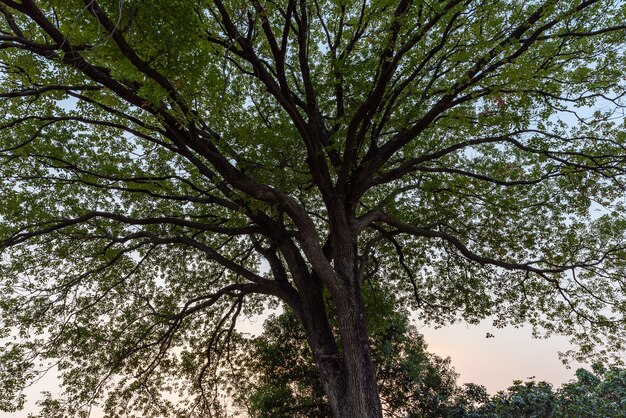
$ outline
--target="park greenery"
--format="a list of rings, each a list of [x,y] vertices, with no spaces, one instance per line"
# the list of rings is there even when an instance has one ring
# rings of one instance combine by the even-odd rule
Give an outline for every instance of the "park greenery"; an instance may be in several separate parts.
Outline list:
[[[329,417],[331,413],[314,364],[310,361],[311,357],[304,330],[292,312],[287,310],[279,315],[274,315],[264,323],[264,332],[257,338],[243,338],[235,350],[232,369],[227,368],[221,379],[227,383],[227,399],[233,399],[238,407],[251,417]],[[430,417],[447,416],[450,409],[449,401],[457,393],[456,380],[457,376],[450,365],[450,360],[428,353],[423,338],[410,323],[407,316],[390,295],[369,287],[364,288],[365,313],[372,318],[376,312],[375,320],[368,322],[368,328],[384,414],[387,417],[425,416]],[[331,325],[337,327],[336,314],[331,313]]]
[[[316,405],[318,413],[340,418],[379,418],[384,414],[435,413],[450,400],[475,406],[475,414],[512,414],[525,403],[557,398],[549,412],[604,410],[593,399],[607,400],[622,372],[607,366],[578,374],[579,382],[555,391],[542,383],[515,384],[508,392],[486,400],[477,385],[458,395],[447,361],[426,353],[425,344],[407,321],[408,312],[430,325],[491,320],[496,327],[529,325],[537,336],[568,335],[576,348],[568,356],[604,365],[619,360],[626,336],[626,133],[624,113],[626,87],[626,1],[615,0],[0,0],[0,411],[14,411],[24,407],[23,389],[47,373],[58,376],[62,394],[44,396],[40,403],[43,417],[85,417],[98,406],[110,417],[205,417],[220,414],[219,394],[232,390],[237,401],[261,412],[270,391],[295,406]],[[298,339],[286,347],[303,367],[258,374],[277,335]],[[270,321],[264,339],[249,341],[236,332],[237,319],[280,307],[286,312]],[[224,379],[234,358],[255,387],[253,399],[237,398],[235,386],[247,381]]]
[[[550,384],[543,382],[535,382],[531,380],[524,383],[518,381],[506,391],[500,392],[474,410],[463,416],[470,418],[489,418],[540,417],[553,418],[586,417],[594,418],[607,417],[626,417],[626,369],[615,367],[606,368],[600,365],[595,365],[592,370],[580,369],[576,370],[576,379],[563,385],[555,391]]]
[[[512,386],[491,396],[483,386],[471,383],[457,384],[458,375],[450,365],[450,358],[444,359],[427,352],[423,338],[410,323],[407,317],[389,297],[380,297],[366,288],[365,295],[366,314],[376,311],[383,320],[370,323],[368,329],[372,342],[372,349],[385,417],[416,418],[568,418],[576,417],[601,418],[626,417],[626,369],[595,364],[589,370],[581,368],[576,371],[574,379],[555,390],[550,383],[529,378],[526,382],[514,381]],[[231,368],[227,368],[216,383],[227,389],[223,408],[215,408],[224,416],[246,416],[254,418],[327,418],[331,413],[309,352],[304,331],[292,313],[287,311],[270,317],[265,323],[262,335],[253,338],[241,336],[236,347]]]

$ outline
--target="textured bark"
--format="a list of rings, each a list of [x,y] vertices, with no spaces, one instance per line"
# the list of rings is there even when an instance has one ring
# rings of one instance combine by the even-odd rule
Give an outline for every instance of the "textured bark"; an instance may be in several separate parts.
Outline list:
[[[358,417],[371,418],[382,418],[382,412],[375,370],[370,348],[360,284],[357,278],[357,235],[355,231],[353,218],[350,214],[354,212],[353,204],[342,204],[348,199],[342,199],[343,195],[338,195],[330,211],[331,227],[331,247],[329,252],[332,256],[335,275],[327,280],[327,286],[335,305],[338,322],[341,351],[338,364],[340,373],[336,373],[336,362],[327,362],[323,355],[315,359],[323,381],[330,376],[334,381],[324,381],[324,387],[334,414],[338,418]]]
[[[331,408],[335,417],[340,418],[352,418],[356,417],[373,418],[381,418],[382,414],[374,364],[372,358],[368,339],[363,307],[360,298],[351,296],[351,292],[345,292],[346,299],[337,303],[337,310],[342,348],[340,353],[333,339],[324,338],[324,335],[309,332],[309,341],[320,377]]]
[[[358,294],[347,294],[346,299],[337,304],[344,363],[346,371],[346,390],[339,416],[344,417],[366,417],[377,418],[382,417],[382,413],[374,365],[370,350],[362,303]]]

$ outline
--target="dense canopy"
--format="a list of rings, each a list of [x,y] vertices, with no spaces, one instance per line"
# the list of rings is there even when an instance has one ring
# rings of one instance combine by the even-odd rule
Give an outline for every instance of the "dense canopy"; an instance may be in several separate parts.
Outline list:
[[[228,355],[228,341],[239,315],[253,315],[281,300],[302,324],[325,395],[335,417],[381,417],[377,380],[367,335],[367,322],[377,319],[364,313],[362,287],[367,281],[385,289],[425,321],[440,324],[491,318],[496,325],[532,323],[538,333],[569,334],[579,345],[578,356],[603,358],[618,352],[626,338],[626,217],[624,212],[626,52],[626,6],[622,0],[212,0],[0,0],[0,338],[0,410],[11,410],[22,405],[21,389],[47,369],[62,376],[63,397],[44,400],[44,415],[83,416],[99,401],[111,416],[207,416],[215,398],[206,383]],[[328,311],[336,313],[337,327],[330,325]]]

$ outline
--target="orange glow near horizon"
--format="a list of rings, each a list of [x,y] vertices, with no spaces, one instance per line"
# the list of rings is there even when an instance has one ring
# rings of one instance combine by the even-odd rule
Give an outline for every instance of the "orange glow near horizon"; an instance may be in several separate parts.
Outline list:
[[[458,384],[475,383],[485,386],[491,395],[510,386],[514,380],[527,380],[532,377],[537,381],[545,381],[553,384],[555,388],[573,379],[575,369],[589,366],[571,361],[568,369],[560,360],[557,352],[569,350],[571,346],[566,337],[553,337],[546,339],[534,339],[529,328],[516,328],[510,327],[499,329],[492,327],[487,320],[478,325],[469,325],[461,323],[438,329],[423,327],[419,329],[428,345],[428,351],[443,357],[450,357],[452,365],[459,374]],[[494,338],[486,338],[487,333],[493,334]]]

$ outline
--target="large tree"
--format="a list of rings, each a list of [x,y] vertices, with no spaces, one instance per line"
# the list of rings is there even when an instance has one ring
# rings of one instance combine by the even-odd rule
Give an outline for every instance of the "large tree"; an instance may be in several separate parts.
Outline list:
[[[366,322],[361,291],[364,281],[380,281],[424,319],[441,325],[461,319],[472,322],[491,317],[497,325],[531,323],[538,332],[570,334],[580,345],[580,355],[603,355],[617,350],[624,339],[626,228],[623,194],[626,139],[622,123],[625,88],[626,10],[622,0],[372,0],[368,1],[272,0],[0,0],[0,42],[1,82],[0,161],[1,335],[7,342],[0,355],[0,406],[6,410],[21,405],[20,389],[49,367],[61,376],[65,398],[44,400],[44,409],[62,408],[64,416],[81,415],[100,398],[110,415],[189,416],[207,414],[214,398],[204,383],[228,349],[228,338],[239,314],[255,314],[277,299],[289,306],[302,325],[330,407],[335,417],[380,417],[382,413]],[[337,315],[337,330],[329,325],[325,293]]]

